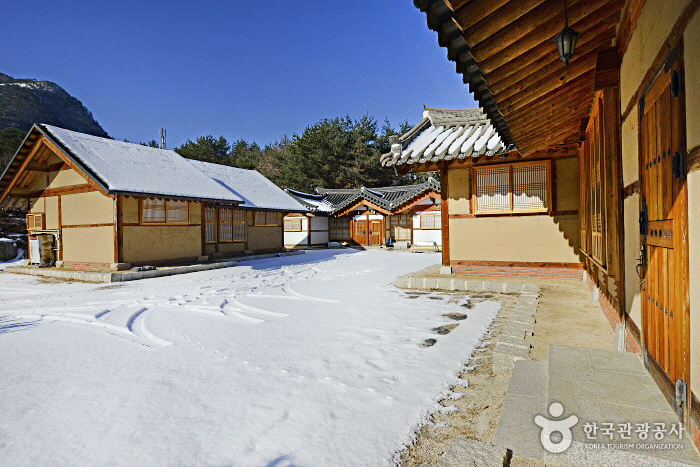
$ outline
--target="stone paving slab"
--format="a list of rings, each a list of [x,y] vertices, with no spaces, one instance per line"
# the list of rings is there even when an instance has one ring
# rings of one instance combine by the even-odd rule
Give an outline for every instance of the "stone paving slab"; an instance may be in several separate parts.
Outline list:
[[[523,457],[536,460],[543,460],[544,450],[540,442],[540,429],[534,422],[534,417],[539,414],[546,414],[546,398],[512,395],[506,394],[493,441],[494,445],[503,447],[512,450],[513,456]]]
[[[521,347],[529,349],[530,347],[530,342],[523,338],[519,338],[503,334],[499,337],[499,341],[507,344]]]
[[[510,320],[504,327],[503,332],[507,334],[532,333],[534,330],[534,325],[532,324],[512,322]]]
[[[529,359],[529,348],[525,348],[520,346],[510,345],[503,342],[498,342],[493,352],[492,359],[492,367],[494,374],[502,374],[510,370],[514,367],[516,360]]]
[[[507,391],[507,395],[529,396],[544,399],[547,397],[548,386],[547,361],[518,360],[516,361]]]
[[[456,436],[451,439],[448,448],[438,461],[437,467],[503,467],[508,465],[510,456],[507,449],[494,446],[489,444],[474,440]]]
[[[509,321],[511,323],[520,323],[524,324],[533,325],[535,324],[535,319],[530,315],[519,313],[513,313],[510,318]]]

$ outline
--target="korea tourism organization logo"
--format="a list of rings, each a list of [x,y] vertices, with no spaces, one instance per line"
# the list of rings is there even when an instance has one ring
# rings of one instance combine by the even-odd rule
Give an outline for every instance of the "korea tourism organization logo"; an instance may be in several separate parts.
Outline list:
[[[587,421],[576,428],[583,431],[580,439],[586,449],[648,450],[680,450],[684,449],[683,438],[684,428],[682,423],[646,422],[636,423],[626,422],[620,423]],[[539,415],[535,416],[534,423],[541,428],[540,441],[544,449],[549,452],[555,454],[563,453],[572,445],[574,430],[580,419],[575,415],[560,419],[564,412],[564,406],[556,401],[549,406],[548,411],[552,419]]]
[[[565,419],[561,420],[551,420],[540,415],[537,415],[534,420],[536,424],[542,428],[540,440],[544,449],[551,453],[561,453],[570,447],[572,440],[572,427],[576,425],[579,419],[576,415],[572,415]],[[556,402],[549,405],[549,411],[550,415],[556,418],[561,417],[564,411],[562,404]],[[560,434],[555,438],[559,438],[558,442],[553,441],[552,437],[556,434]]]

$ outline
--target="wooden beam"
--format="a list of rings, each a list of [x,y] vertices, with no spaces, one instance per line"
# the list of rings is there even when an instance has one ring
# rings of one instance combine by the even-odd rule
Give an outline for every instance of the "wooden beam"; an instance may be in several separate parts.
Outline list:
[[[629,42],[636,27],[638,19],[647,0],[628,0],[622,13],[622,17],[619,24],[616,41],[619,56],[622,57],[625,55]]]
[[[592,89],[593,81],[593,69],[591,68],[578,75],[566,83],[566,85],[560,85],[556,86],[552,85],[547,85],[547,92],[543,89],[533,92],[527,96],[515,101],[510,101],[503,105],[499,105],[501,112],[505,117],[520,109],[526,109],[540,100],[558,98],[566,98],[574,90],[578,90],[587,83]]]
[[[520,137],[525,138],[544,133],[547,133],[553,130],[565,127],[579,128],[581,119],[588,114],[587,110],[584,106],[583,110],[568,115],[561,115],[540,121],[536,121],[525,127],[511,128],[511,134],[516,140],[520,140]]]
[[[41,137],[35,145],[32,150],[24,160],[22,164],[18,169],[6,187],[5,187],[0,196],[0,201],[4,200],[4,199],[17,181],[20,176],[26,167],[32,160],[35,155],[40,151],[42,146],[42,142],[48,141],[45,137]]]
[[[29,163],[25,170],[39,172],[43,172],[45,173],[58,171],[62,168],[64,164],[63,162],[48,165],[46,164]]]
[[[519,55],[546,41],[551,41],[564,27],[565,18],[563,4],[560,0],[549,0],[492,36],[487,40],[472,48],[471,52],[475,59],[479,62],[508,48],[511,57]],[[568,9],[569,22],[573,24],[580,21],[587,22],[586,18],[600,8],[609,3],[609,0],[591,0],[585,1],[581,0],[571,5]],[[619,9],[623,6],[622,0],[615,3]]]
[[[593,94],[593,83],[584,81],[580,81],[577,85],[570,83],[567,87],[566,97],[565,99],[559,94],[553,93],[540,99],[528,106],[510,113],[505,120],[510,124],[515,124],[521,119],[546,113],[546,112],[572,105],[583,100],[590,102]]]
[[[30,193],[29,197],[34,198],[62,195],[81,193],[96,191],[99,191],[92,184],[86,183],[87,184],[77,185],[66,187],[54,188],[37,191]]]
[[[506,76],[498,82],[493,83],[489,80],[489,89],[494,94],[498,94],[504,90],[520,83],[527,79],[534,81],[537,76],[543,76],[566,66],[556,54],[548,54],[531,63],[528,67]],[[614,28],[610,28],[601,34],[584,43],[577,43],[576,54],[573,59],[574,61],[590,52],[599,48],[608,46],[615,36]]]
[[[619,86],[619,65],[620,65],[617,52],[617,46],[612,46],[614,47],[599,51],[597,55],[594,78],[594,88],[596,91]]]
[[[465,30],[480,23],[485,18],[493,13],[500,8],[509,3],[509,0],[474,0],[458,8],[455,13],[455,18],[458,24]]]
[[[412,209],[419,203],[423,201],[428,198],[439,198],[441,195],[433,190],[430,190],[417,197],[407,201],[393,210],[396,213],[403,213]]]
[[[556,144],[567,144],[577,142],[579,137],[578,126],[573,129],[569,128],[565,128],[551,134],[547,134],[541,137],[526,141],[526,142],[520,150],[522,154],[526,157],[532,153],[540,150],[544,147]]]
[[[587,71],[595,68],[598,52],[597,50],[592,50],[585,55],[579,56],[570,62],[568,67],[561,62],[561,66],[555,68],[546,74],[534,74],[498,94],[494,95],[494,97],[501,107],[526,97],[531,96],[542,95],[569,82]]]
[[[450,243],[449,220],[449,211],[448,200],[449,196],[448,179],[448,164],[442,164],[440,168],[441,200],[441,205],[442,255],[442,266],[450,266]]]
[[[543,110],[526,114],[519,118],[510,120],[509,129],[515,131],[524,128],[528,129],[539,122],[548,121],[554,121],[565,118],[570,115],[583,112],[590,110],[590,99],[576,99],[572,98],[570,101],[566,102],[559,106],[555,107],[552,106],[544,108]]]
[[[547,2],[544,0],[520,0],[516,2],[510,2],[498,10],[489,18],[475,23],[473,27],[465,30],[465,40],[470,47],[474,47],[481,43],[518,20],[532,10],[540,6],[544,3],[551,3],[552,1]],[[467,6],[465,10],[470,9]]]
[[[552,40],[553,36],[524,50],[516,51],[508,47],[480,62],[479,67],[487,80],[498,81],[490,75],[497,69],[507,64],[506,70],[500,70],[500,73],[507,75],[528,66],[534,61],[547,54],[554,54],[558,57],[555,44]],[[575,22],[570,26],[586,36],[582,37],[592,37],[612,28],[614,31],[619,15],[619,7],[616,3],[604,5],[583,21]]]
[[[567,89],[566,85],[580,77],[584,80],[589,79],[593,82],[596,54],[592,53],[585,59],[572,64],[561,72],[553,74],[509,97],[501,100],[496,97],[499,107],[504,110],[522,107],[531,103],[541,97],[546,95],[550,92],[560,89]]]

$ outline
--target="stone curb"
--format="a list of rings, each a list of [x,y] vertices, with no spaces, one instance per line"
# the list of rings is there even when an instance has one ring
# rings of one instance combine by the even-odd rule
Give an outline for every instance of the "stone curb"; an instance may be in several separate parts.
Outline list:
[[[398,276],[395,283],[396,288],[413,289],[436,290],[461,291],[488,292],[499,293],[516,293],[520,292],[524,285],[510,282],[482,281],[462,278],[448,278],[426,277],[410,275]]]
[[[450,439],[447,451],[440,456],[436,467],[462,467],[466,466],[483,467],[503,467],[509,463],[510,455],[507,449],[478,441],[457,436]]]
[[[3,272],[28,275],[58,278],[72,280],[78,280],[86,282],[101,283],[123,282],[135,280],[175,275],[201,271],[218,269],[236,266],[238,262],[271,258],[281,256],[293,256],[306,253],[302,250],[288,252],[267,254],[253,255],[236,259],[235,261],[226,261],[220,262],[177,267],[165,269],[158,269],[147,271],[127,272],[123,273],[111,272],[101,272],[67,271],[55,269],[48,269],[32,268],[20,266],[19,267],[11,266],[6,268]]]
[[[517,360],[529,359],[530,343],[523,338],[533,333],[536,320],[534,316],[539,302],[539,287],[529,284],[525,284],[513,309],[512,313],[504,327],[498,342],[493,352],[492,369],[494,374],[502,374],[513,369]]]

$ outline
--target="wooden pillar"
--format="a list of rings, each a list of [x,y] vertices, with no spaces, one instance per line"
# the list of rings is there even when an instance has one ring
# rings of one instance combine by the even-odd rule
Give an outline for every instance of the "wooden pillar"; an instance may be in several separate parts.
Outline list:
[[[450,266],[450,261],[449,242],[450,238],[449,231],[449,220],[448,197],[448,170],[446,165],[441,165],[440,170],[441,198],[441,219],[442,241],[442,266]]]
[[[302,219],[306,218],[307,222],[307,246],[310,247],[312,243],[311,240],[311,231],[312,233],[311,227],[312,217],[307,216],[303,216]]]

